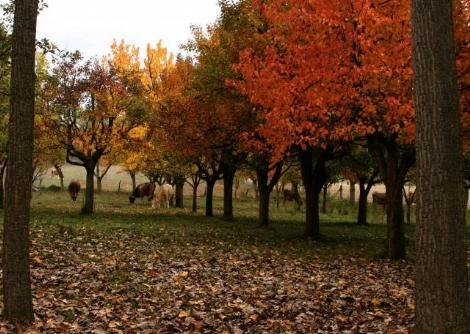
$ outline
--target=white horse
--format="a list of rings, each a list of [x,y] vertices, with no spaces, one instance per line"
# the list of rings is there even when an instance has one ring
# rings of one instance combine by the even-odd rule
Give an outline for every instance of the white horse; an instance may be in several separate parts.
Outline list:
[[[154,193],[153,201],[152,204],[152,208],[160,208],[161,206],[162,201],[165,205],[165,209],[170,207],[170,200],[172,196],[174,196],[175,192],[172,186],[168,184],[165,184],[161,186],[156,186]]]

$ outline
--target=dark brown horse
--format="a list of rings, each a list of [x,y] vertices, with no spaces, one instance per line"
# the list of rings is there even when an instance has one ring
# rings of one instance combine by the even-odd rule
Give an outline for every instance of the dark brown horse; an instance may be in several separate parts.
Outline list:
[[[136,198],[139,198],[144,199],[144,197],[147,197],[149,202],[153,199],[155,188],[155,184],[153,183],[142,183],[144,184],[140,184],[137,186],[129,197],[130,204],[134,203]]]
[[[298,192],[297,191],[293,191],[288,189],[284,189],[283,194],[283,203],[285,204],[286,201],[291,202],[295,202],[300,207],[303,203],[301,198]]]
[[[372,195],[372,202],[375,204],[383,205],[384,206],[387,204],[386,193],[384,193],[374,192]]]
[[[81,187],[80,181],[76,180],[73,180],[69,183],[68,187],[68,191],[73,201],[76,201],[77,198],[79,193],[80,193]]]

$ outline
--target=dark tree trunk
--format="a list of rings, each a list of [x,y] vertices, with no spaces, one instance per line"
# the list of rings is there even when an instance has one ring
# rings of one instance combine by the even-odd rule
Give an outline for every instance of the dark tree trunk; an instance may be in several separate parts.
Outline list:
[[[197,195],[198,188],[198,184],[194,184],[196,185],[193,185],[192,203],[192,212],[195,213],[197,212],[197,203],[198,193]]]
[[[259,211],[258,222],[260,226],[269,226],[269,213],[270,195],[270,191],[268,183],[269,182],[268,177],[269,170],[269,166],[267,165],[262,165],[258,166],[256,170],[257,176],[257,180],[259,195]]]
[[[307,148],[307,150],[301,150],[299,154],[301,166],[301,171],[306,194],[306,234],[308,238],[318,239],[320,236],[320,226],[319,203],[320,193],[323,186],[326,181],[325,156],[326,153],[322,151],[316,158],[312,148]]]
[[[412,12],[414,81],[417,118],[417,219],[416,304],[416,333],[470,333],[469,318],[468,271],[466,262],[464,192],[463,165],[461,149],[461,138],[459,100],[456,76],[456,71],[452,16],[452,0],[413,0]]]
[[[356,201],[355,200],[356,195],[356,191],[355,187],[356,183],[350,180],[349,181],[350,187],[349,198],[349,202],[351,206],[354,206]]]
[[[223,219],[227,221],[232,221],[234,217],[233,212],[233,186],[236,169],[230,168],[225,168],[223,176],[224,184],[224,208]]]
[[[328,190],[328,186],[325,184],[323,187],[323,198],[321,212],[325,214],[327,213],[327,200]]]
[[[0,169],[0,209],[3,209],[4,207],[4,175],[6,168],[7,161],[5,161]]]
[[[260,185],[259,188],[259,225],[262,226],[268,226],[269,224],[269,215],[270,195],[271,193],[266,185]],[[258,183],[261,184],[261,182]]]
[[[374,184],[376,184],[376,179],[378,175],[378,170],[374,170],[369,178],[365,177],[359,177],[359,188],[360,192],[359,197],[358,217],[357,222],[358,220],[358,225],[367,225],[367,216],[368,196]]]
[[[207,187],[206,188],[206,211],[205,215],[208,217],[213,217],[213,192],[216,181],[217,180],[213,179],[210,178],[206,180]]]
[[[94,165],[93,167],[89,168],[91,167],[86,168],[86,184],[85,199],[85,203],[83,208],[82,209],[82,213],[85,214],[93,214],[94,208]]]
[[[339,191],[339,197],[342,201],[343,197],[343,186],[344,185],[340,184]]]
[[[392,259],[402,259],[406,257],[406,250],[403,208],[403,200],[402,191],[405,181],[406,175],[413,164],[415,160],[414,150],[408,146],[400,147],[395,137],[383,137],[373,136],[368,139],[369,150],[379,166],[381,177],[385,183],[386,191],[387,236],[387,246],[386,248],[387,256]]]
[[[134,191],[135,190],[137,185],[136,184],[136,174],[133,172],[129,171],[129,174],[131,178],[132,184],[132,191]]]
[[[357,219],[358,225],[367,225],[367,202],[368,192],[366,188],[365,182],[363,180],[359,180],[359,188],[360,194],[359,192],[358,213],[358,217]]]
[[[33,143],[35,89],[35,58],[36,26],[38,6],[38,0],[15,0],[12,55],[11,96],[11,111],[9,119],[9,131],[7,172],[6,181],[6,207],[4,219],[3,240],[3,291],[4,313],[5,319],[14,322],[27,323],[33,321],[33,313],[30,274],[29,231],[31,192],[31,187],[33,172]]]
[[[182,176],[177,176],[179,177],[175,177],[174,181],[175,185],[175,206],[178,208],[184,208],[184,186],[186,179]]]
[[[102,191],[102,179],[101,177],[97,177],[96,179],[97,183],[97,188],[96,192],[99,193],[103,192]]]
[[[283,162],[278,162],[271,170],[270,168],[269,160],[265,160],[264,162],[260,162],[256,168],[257,178],[258,182],[259,196],[259,216],[258,221],[260,226],[268,226],[270,221],[269,216],[270,197],[273,190],[278,183],[283,173]],[[273,172],[270,180],[270,173],[272,169]]]
[[[393,152],[389,150],[388,159],[387,176],[385,181],[386,189],[386,202],[387,224],[387,254],[390,259],[402,259],[406,257],[405,231],[404,226],[403,203],[402,190],[404,183],[404,175],[402,179],[398,174],[398,155],[394,149]]]

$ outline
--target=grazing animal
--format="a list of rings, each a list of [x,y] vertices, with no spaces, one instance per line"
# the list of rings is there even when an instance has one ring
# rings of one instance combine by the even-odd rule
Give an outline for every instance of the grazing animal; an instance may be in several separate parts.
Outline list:
[[[385,206],[387,204],[386,193],[384,193],[374,192],[372,195],[372,201],[374,204],[383,205]]]
[[[295,202],[300,207],[303,203],[301,198],[298,192],[287,189],[284,189],[283,192],[283,203],[284,205],[286,201],[291,202]]]
[[[69,183],[68,187],[68,191],[73,201],[76,201],[77,198],[79,193],[80,193],[81,187],[80,181],[76,180],[73,180]]]
[[[164,184],[164,185],[156,187],[154,193],[154,200],[152,204],[152,208],[160,208],[161,203],[163,202],[166,208],[170,208],[170,201],[171,199],[175,194],[174,190],[172,186],[168,184]]]
[[[148,197],[148,201],[150,201],[153,199],[153,195],[155,190],[155,184],[153,183],[142,183],[144,184],[140,184],[137,186],[129,197],[129,200],[132,205],[134,203],[136,198],[141,198],[143,201],[144,197]]]

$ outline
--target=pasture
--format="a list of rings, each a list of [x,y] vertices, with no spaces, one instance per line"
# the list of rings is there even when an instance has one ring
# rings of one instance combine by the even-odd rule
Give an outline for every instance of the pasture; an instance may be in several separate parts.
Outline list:
[[[322,216],[322,241],[315,242],[304,239],[303,213],[295,210],[291,204],[277,209],[273,201],[272,215],[273,223],[269,228],[259,228],[256,221],[257,205],[253,199],[235,200],[236,221],[229,223],[217,217],[208,218],[185,209],[161,209],[157,211],[137,201],[132,207],[128,202],[127,193],[105,193],[97,195],[95,216],[79,215],[81,202],[72,203],[67,194],[43,191],[34,194],[32,227],[32,267],[34,304],[36,321],[33,330],[44,333],[174,333],[178,332],[227,333],[264,333],[407,332],[413,325],[413,261],[393,262],[383,259],[386,226],[383,222],[381,208],[371,208],[371,225],[366,227],[355,226],[353,209],[344,201],[332,200],[328,214]],[[412,258],[414,226],[407,226],[407,236]],[[215,197],[215,212],[218,217],[222,209],[222,199]],[[7,333],[9,328],[2,321],[1,332]]]

